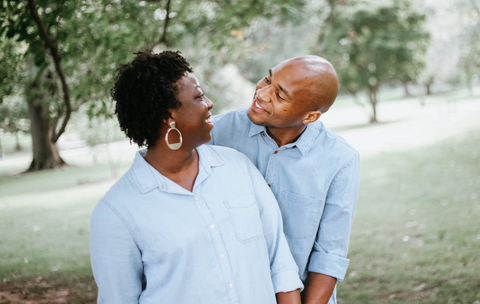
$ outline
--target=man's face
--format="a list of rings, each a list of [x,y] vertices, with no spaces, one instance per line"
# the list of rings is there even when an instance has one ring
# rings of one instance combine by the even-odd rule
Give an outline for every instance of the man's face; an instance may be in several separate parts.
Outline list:
[[[248,111],[248,116],[253,123],[272,128],[291,128],[302,127],[304,124],[302,120],[308,112],[316,110],[314,104],[313,99],[315,94],[312,94],[312,89],[315,84],[314,74],[306,65],[306,63],[293,59],[281,63],[269,70],[269,74],[257,83],[256,90],[251,107]]]

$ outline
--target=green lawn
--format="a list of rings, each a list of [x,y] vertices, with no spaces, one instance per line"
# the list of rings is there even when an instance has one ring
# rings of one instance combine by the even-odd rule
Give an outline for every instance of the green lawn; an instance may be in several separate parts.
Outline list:
[[[414,151],[385,154],[363,160],[360,195],[352,232],[349,257],[351,261],[346,280],[339,285],[339,297],[342,303],[480,303],[480,132],[466,134],[464,139],[457,139]]]
[[[417,150],[386,154],[362,159],[362,174],[360,196],[356,212],[350,247],[350,266],[345,281],[338,286],[339,303],[480,303],[480,130],[464,137]],[[89,259],[88,220],[91,211],[98,200],[114,181],[107,165],[93,167],[75,167],[52,171],[14,176],[0,175],[0,282],[20,282],[41,277],[53,284],[80,282],[93,285]],[[124,172],[129,164],[123,163],[120,171]]]

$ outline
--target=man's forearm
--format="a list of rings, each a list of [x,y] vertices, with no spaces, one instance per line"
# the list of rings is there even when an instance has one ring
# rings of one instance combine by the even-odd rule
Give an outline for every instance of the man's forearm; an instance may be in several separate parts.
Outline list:
[[[276,297],[277,301],[278,304],[301,304],[301,301],[300,292],[297,288],[297,290],[288,292],[282,292],[276,293]]]
[[[302,296],[303,304],[327,304],[332,294],[336,284],[337,279],[330,276],[318,273],[310,272],[306,282],[304,291],[302,292]]]

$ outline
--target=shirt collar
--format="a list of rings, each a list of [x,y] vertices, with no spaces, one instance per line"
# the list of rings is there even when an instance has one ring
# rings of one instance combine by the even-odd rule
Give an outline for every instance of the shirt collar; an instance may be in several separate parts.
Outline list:
[[[148,149],[141,149],[136,154],[131,169],[136,180],[137,186],[142,194],[145,194],[157,188],[157,187],[164,191],[168,190],[167,189],[166,177],[162,175],[145,160],[144,156]],[[222,166],[224,163],[224,159],[215,151],[211,147],[206,145],[202,145],[196,149],[199,154],[200,160],[199,167],[199,171],[204,170],[206,174],[202,176],[204,180],[211,172],[211,167]],[[196,182],[197,183],[201,183],[198,179],[200,172]]]
[[[300,137],[295,142],[285,145],[286,148],[297,147],[301,151],[302,155],[306,155],[312,147],[315,142],[315,140],[323,129],[324,127],[322,121],[316,121],[316,122],[308,124],[307,127]],[[249,138],[259,134],[263,133],[267,136],[269,136],[266,130],[266,126],[257,125],[250,121],[251,127],[250,125]]]

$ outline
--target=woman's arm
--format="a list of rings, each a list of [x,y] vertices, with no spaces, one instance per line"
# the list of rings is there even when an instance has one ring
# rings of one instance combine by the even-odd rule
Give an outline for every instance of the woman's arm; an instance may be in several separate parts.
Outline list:
[[[286,299],[294,299],[298,296],[298,301],[300,301],[300,292],[303,288],[303,284],[299,278],[298,269],[289,248],[287,241],[283,232],[283,222],[278,204],[273,194],[261,174],[249,160],[245,157],[248,165],[254,192],[259,207],[262,224],[270,262],[271,275],[273,286],[280,303],[298,303],[296,302],[280,302]]]
[[[143,266],[141,258],[141,254],[137,246],[132,233],[118,213],[114,211],[107,201],[101,200],[93,211],[90,220],[91,258],[92,267],[94,275],[98,288],[98,304],[105,303],[127,304],[137,303],[142,291]]]

